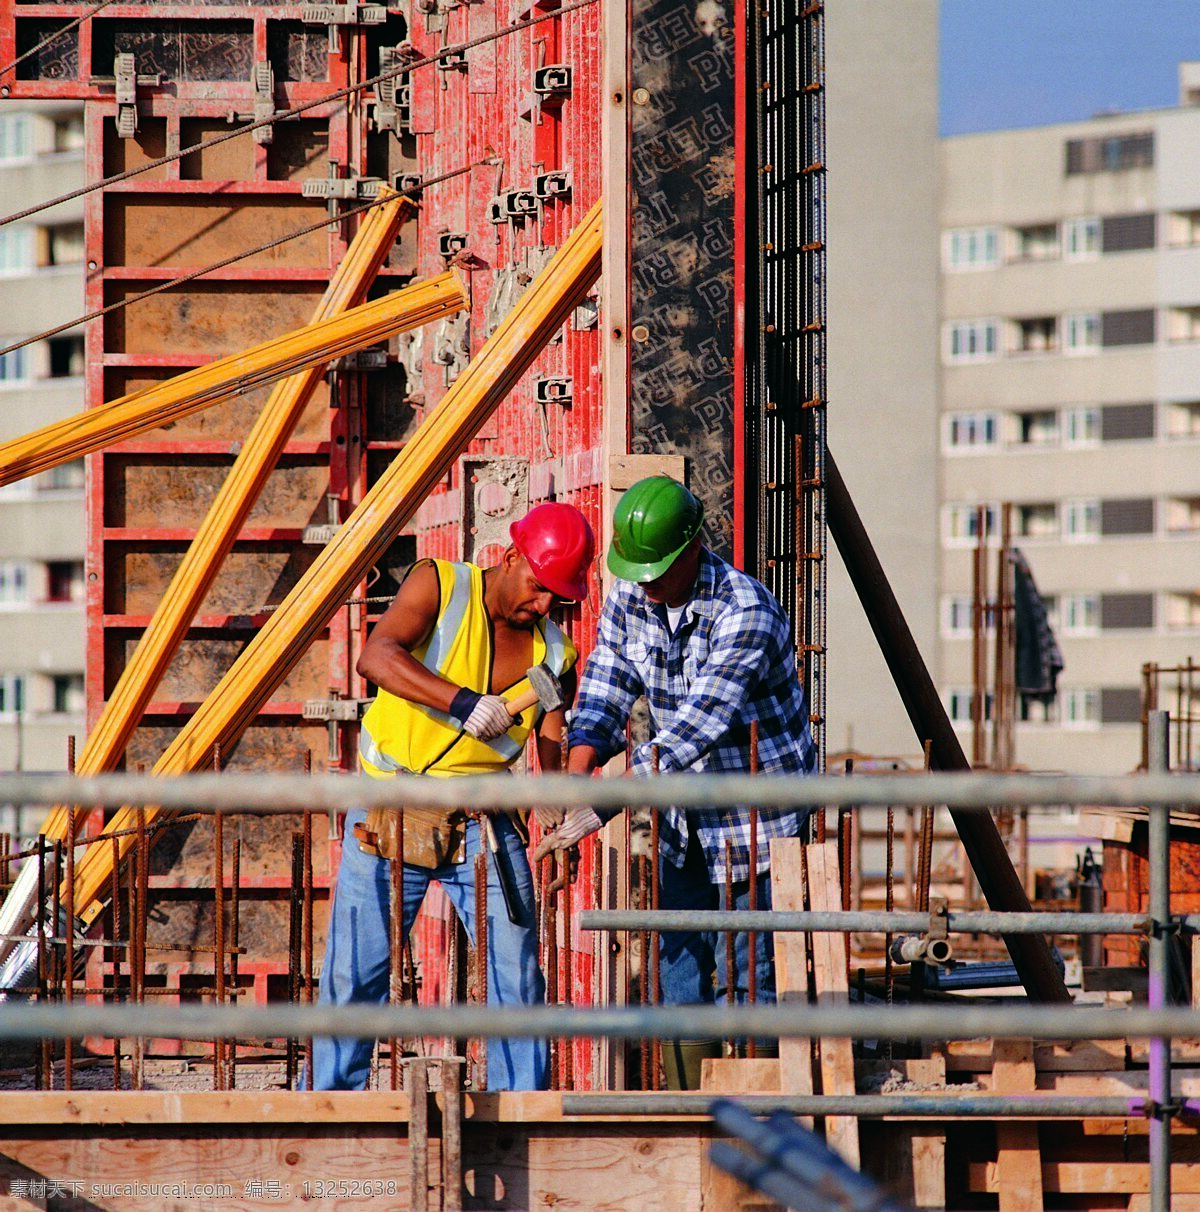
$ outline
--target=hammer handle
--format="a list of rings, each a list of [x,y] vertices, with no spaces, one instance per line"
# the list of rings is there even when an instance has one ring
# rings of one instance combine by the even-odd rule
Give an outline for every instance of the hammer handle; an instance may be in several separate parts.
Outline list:
[[[520,715],[530,707],[538,703],[539,695],[535,689],[530,689],[513,699],[506,701],[506,708],[510,716],[514,718]]]

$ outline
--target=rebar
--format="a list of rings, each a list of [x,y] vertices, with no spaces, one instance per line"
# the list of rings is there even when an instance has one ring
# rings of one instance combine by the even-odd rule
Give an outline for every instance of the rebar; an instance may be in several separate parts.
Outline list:
[[[658,809],[650,809],[650,894],[649,907],[651,911],[658,911],[661,906],[661,882],[660,817]],[[651,931],[648,937],[649,954],[647,958],[651,1004],[658,1005],[662,1002],[661,979],[661,939],[656,931]],[[662,1089],[664,1082],[663,1062],[661,1041],[653,1039],[650,1043],[651,1062],[650,1071],[650,1088],[654,1090]],[[660,772],[660,754],[658,745],[654,744],[651,749],[652,775],[657,777]]]
[[[313,1002],[314,986],[314,950],[313,927],[314,891],[312,855],[311,813],[305,812],[303,817],[302,836],[301,874],[303,890],[302,938],[302,956],[304,972],[305,1002]],[[313,1054],[313,1042],[311,1037],[306,1037],[304,1044],[305,1068],[305,1089],[312,1090]]]
[[[78,824],[76,807],[72,806],[68,808],[67,841],[65,856],[65,969],[62,989],[65,1002],[69,1003],[74,1000],[75,962],[75,856],[76,834]],[[69,1037],[64,1040],[64,1090],[73,1089],[74,1041]]]
[[[748,908],[752,912],[757,910],[758,864],[758,806],[751,806],[749,824],[749,869]],[[758,933],[750,930],[747,936],[749,962],[747,978],[747,1001],[751,1006],[757,1002]],[[749,773],[756,776],[759,772],[759,743],[758,720],[752,720],[749,725]],[[754,1058],[756,1054],[756,1043],[751,1037],[745,1045],[748,1058]]]
[[[482,822],[477,821],[479,849],[474,863],[475,881],[476,934],[476,988],[477,1002],[488,1011],[488,960],[489,949],[488,908],[488,875],[487,856]],[[487,1036],[480,1032],[478,1068],[475,1085],[478,1090],[486,1091],[488,1087],[487,1066],[488,1047]]]
[[[216,1001],[221,1004],[225,1003],[225,932],[224,909],[224,848],[223,819],[219,814],[214,820],[214,980]],[[225,1042],[219,1038],[214,1041],[213,1064],[213,1082],[215,1090],[225,1090]],[[214,745],[213,767],[217,772],[220,768],[220,750]]]
[[[397,855],[389,861],[390,896],[389,901],[389,1004],[398,1005],[402,1003],[403,955],[402,941],[403,937],[403,869],[401,856]],[[393,1091],[399,1089],[399,1041],[395,1036],[389,1040],[390,1058],[390,1086]]]
[[[1148,1009],[1161,1011],[1167,1006],[1172,926],[1170,919],[1170,819],[1166,812],[1150,813],[1148,845],[1149,910],[1153,926],[1148,942],[1149,984]],[[1155,1035],[1149,1041],[1149,1091],[1152,1108],[1149,1126],[1150,1196],[1151,1212],[1170,1212],[1172,1186],[1171,1163],[1172,1154],[1171,1122],[1178,1110],[1171,1092],[1171,1053],[1169,1036]],[[1162,773],[1169,771],[1169,712],[1157,710],[1150,713],[1148,723],[1150,769]]]
[[[299,832],[291,833],[291,866],[288,932],[288,1003],[296,1005],[299,1001],[301,956],[301,897],[299,893],[301,881],[301,846]],[[297,1056],[299,1046],[296,1040],[289,1038],[287,1044],[286,1077],[290,1089],[296,1077],[298,1069]]]
[[[233,840],[230,903],[231,926],[229,944],[230,984],[234,1001],[238,1001],[240,993],[239,976],[240,932],[240,886],[241,840],[239,836]],[[236,1036],[230,1040],[230,1050],[226,1080],[226,1087],[232,1090],[236,1084],[236,1068],[238,1061]]]

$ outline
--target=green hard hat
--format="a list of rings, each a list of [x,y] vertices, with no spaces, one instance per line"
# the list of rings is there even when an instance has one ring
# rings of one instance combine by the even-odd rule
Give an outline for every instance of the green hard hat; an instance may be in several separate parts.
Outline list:
[[[626,491],[615,510],[613,526],[613,538],[607,553],[607,564],[610,571],[620,579],[640,583],[651,581],[664,574],[687,545],[699,533],[703,520],[703,506],[683,484],[667,476],[655,476],[640,480]]]

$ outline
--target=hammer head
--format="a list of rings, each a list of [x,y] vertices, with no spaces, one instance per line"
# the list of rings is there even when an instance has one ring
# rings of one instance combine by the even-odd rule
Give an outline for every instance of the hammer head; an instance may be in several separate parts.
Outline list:
[[[546,713],[558,710],[564,706],[562,687],[559,680],[547,665],[542,663],[527,670],[527,677],[532,688],[536,693],[542,708]]]

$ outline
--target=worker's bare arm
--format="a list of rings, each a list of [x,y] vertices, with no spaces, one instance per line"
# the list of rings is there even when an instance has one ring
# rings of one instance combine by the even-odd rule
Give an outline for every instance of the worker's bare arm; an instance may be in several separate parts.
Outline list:
[[[536,742],[540,769],[547,773],[560,772],[563,768],[561,760],[563,735],[566,729],[566,710],[574,700],[576,685],[576,675],[573,669],[563,674],[560,679],[563,701],[563,708],[545,713],[536,726]]]
[[[440,601],[437,574],[433,564],[420,564],[407,577],[389,608],[374,628],[363,649],[357,664],[358,673],[382,689],[401,698],[447,712],[460,687],[429,671],[412,654],[413,650],[426,640],[436,623]]]
[[[589,775],[600,765],[599,756],[596,749],[589,745],[578,745],[571,748],[568,759],[568,773],[575,774]]]

